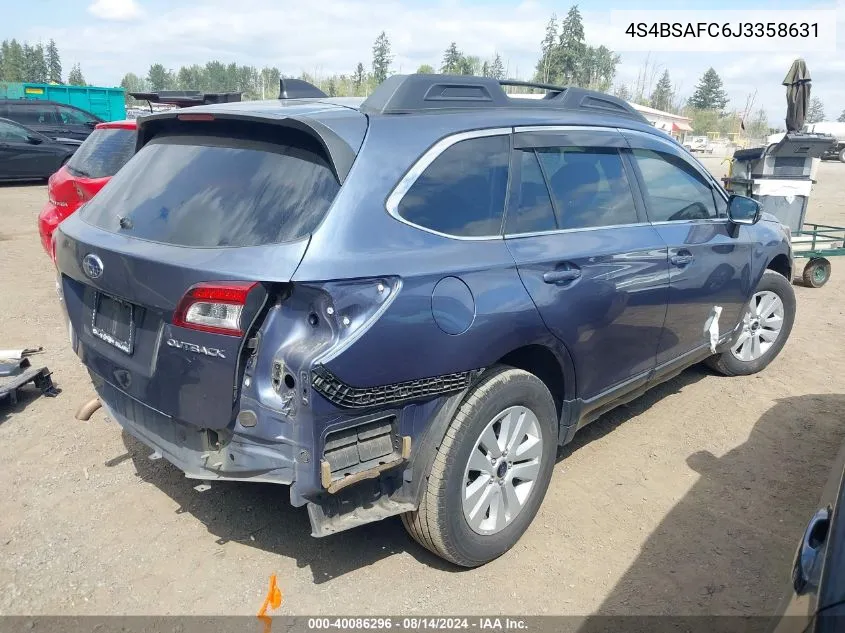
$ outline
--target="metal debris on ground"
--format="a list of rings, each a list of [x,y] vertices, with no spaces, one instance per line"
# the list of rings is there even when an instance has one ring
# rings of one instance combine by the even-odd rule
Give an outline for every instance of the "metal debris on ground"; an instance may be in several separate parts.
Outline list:
[[[61,391],[53,384],[51,373],[47,367],[32,367],[27,355],[41,351],[42,348],[29,348],[31,349],[7,350],[0,350],[0,404],[8,399],[12,407],[17,403],[19,390],[31,383],[47,397],[54,397]]]

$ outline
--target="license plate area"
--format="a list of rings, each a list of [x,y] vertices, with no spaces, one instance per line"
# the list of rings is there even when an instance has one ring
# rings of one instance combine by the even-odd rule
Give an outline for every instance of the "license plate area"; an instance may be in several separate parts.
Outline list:
[[[134,347],[135,319],[135,312],[134,305],[108,295],[97,292],[93,296],[92,323],[92,335],[107,343],[127,354],[131,355]]]

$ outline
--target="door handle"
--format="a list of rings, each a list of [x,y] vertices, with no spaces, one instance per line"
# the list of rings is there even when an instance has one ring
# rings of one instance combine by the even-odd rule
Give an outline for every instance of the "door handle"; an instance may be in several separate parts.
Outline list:
[[[819,555],[825,542],[831,514],[831,509],[826,507],[817,511],[807,526],[801,542],[801,546],[796,559],[793,571],[793,587],[799,595],[817,587],[819,579],[819,575],[822,562]]]
[[[567,269],[550,271],[543,273],[543,279],[545,283],[552,284],[559,284],[578,279],[581,275],[580,269]]]
[[[669,257],[670,263],[676,266],[685,266],[693,262],[694,258],[692,254],[688,253],[680,254],[673,255]]]

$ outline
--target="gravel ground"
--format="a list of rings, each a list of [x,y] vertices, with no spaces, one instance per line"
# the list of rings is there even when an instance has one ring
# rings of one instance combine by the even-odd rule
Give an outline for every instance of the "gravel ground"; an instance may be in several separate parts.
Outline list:
[[[85,373],[68,346],[55,296],[53,269],[39,244],[35,218],[46,197],[45,186],[0,186],[0,347],[45,346],[38,360],[49,366],[63,392],[54,400],[31,394],[13,408],[0,404],[0,614],[254,614],[263,600],[269,574],[276,573],[285,598],[280,613],[299,614],[592,614],[760,614],[773,612],[789,578],[791,558],[832,460],[845,436],[845,316],[841,299],[845,285],[845,261],[833,261],[833,279],[822,290],[796,287],[799,314],[790,340],[780,357],[759,376],[726,379],[696,367],[589,426],[561,454],[549,492],[531,528],[511,552],[479,570],[456,570],[413,544],[396,518],[320,540],[310,537],[306,511],[289,506],[286,489],[269,485],[217,484],[202,494],[169,463],[147,461],[148,451],[98,412],[87,424],[73,420],[75,408],[94,395]],[[807,219],[845,226],[845,164],[822,164]],[[720,160],[707,158],[708,166],[722,176]]]

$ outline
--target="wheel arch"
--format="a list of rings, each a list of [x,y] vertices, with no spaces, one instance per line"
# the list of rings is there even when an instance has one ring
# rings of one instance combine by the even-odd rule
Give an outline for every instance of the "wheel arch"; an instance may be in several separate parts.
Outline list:
[[[535,375],[546,385],[552,395],[558,415],[559,444],[563,442],[569,428],[577,422],[578,408],[571,405],[576,396],[576,378],[574,364],[568,350],[560,341],[549,334],[547,338],[511,349],[488,367],[481,375],[493,367],[505,365],[526,371]],[[401,498],[418,504],[421,492],[421,484],[428,472],[455,413],[472,390],[474,385],[461,392],[448,397],[431,412],[427,427],[417,442],[411,458],[410,469]]]
[[[788,256],[784,253],[780,253],[772,258],[769,262],[766,267],[767,270],[772,270],[784,276],[787,280],[792,281],[793,273],[792,265]]]
[[[526,371],[534,375],[542,381],[549,390],[555,403],[559,423],[566,423],[563,419],[564,409],[564,401],[574,398],[574,393],[568,395],[566,387],[574,387],[574,369],[569,361],[569,355],[564,347],[565,357],[558,351],[554,351],[546,345],[534,343],[522,346],[507,353],[497,361],[496,365],[505,365]]]

